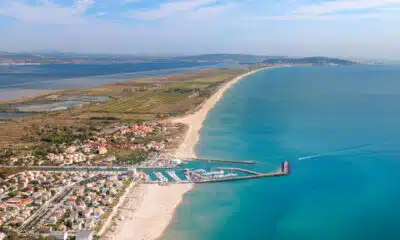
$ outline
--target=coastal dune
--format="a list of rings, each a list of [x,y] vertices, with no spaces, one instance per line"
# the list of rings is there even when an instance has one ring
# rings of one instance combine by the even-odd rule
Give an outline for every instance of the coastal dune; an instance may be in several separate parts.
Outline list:
[[[172,219],[176,208],[181,202],[185,193],[193,188],[193,184],[175,184],[167,186],[160,186],[155,184],[153,185],[143,185],[131,192],[132,198],[136,197],[139,190],[141,196],[135,207],[130,206],[122,206],[132,209],[126,216],[124,221],[120,223],[112,239],[119,240],[151,240],[160,238]],[[241,75],[227,82],[218,89],[210,98],[206,100],[200,108],[194,113],[183,117],[171,119],[173,123],[182,123],[187,125],[188,129],[183,141],[175,153],[175,156],[179,158],[189,158],[196,157],[194,148],[199,139],[199,132],[208,113],[223,96],[225,92],[229,89],[236,83],[246,77],[266,68],[260,68]]]

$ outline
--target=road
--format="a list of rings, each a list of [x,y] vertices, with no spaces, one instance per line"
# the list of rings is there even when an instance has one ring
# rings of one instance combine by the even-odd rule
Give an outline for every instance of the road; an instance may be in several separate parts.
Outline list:
[[[56,204],[54,205],[49,208],[50,203],[51,204],[58,203],[67,195],[72,191],[75,186],[85,184],[88,182],[95,180],[98,176],[97,174],[96,176],[94,176],[79,182],[71,184],[62,188],[59,192],[40,207],[34,214],[24,221],[24,222],[18,229],[19,232],[24,231],[27,229],[29,230],[33,225],[39,221],[44,221],[45,217],[52,213],[52,209],[54,212]]]

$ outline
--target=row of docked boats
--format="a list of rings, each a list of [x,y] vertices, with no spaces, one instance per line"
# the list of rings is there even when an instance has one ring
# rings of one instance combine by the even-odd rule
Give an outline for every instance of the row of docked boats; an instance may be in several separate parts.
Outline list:
[[[214,171],[207,171],[203,169],[198,169],[194,170],[186,169],[185,173],[184,173],[186,180],[182,179],[177,175],[175,171],[166,171],[166,173],[170,178],[171,179],[169,179],[160,172],[153,172],[153,173],[157,180],[152,180],[150,176],[147,174],[145,174],[145,178],[147,183],[169,183],[172,178],[172,182],[180,183],[193,182],[212,179],[228,178],[237,176],[239,174],[231,173],[226,173],[222,170]]]

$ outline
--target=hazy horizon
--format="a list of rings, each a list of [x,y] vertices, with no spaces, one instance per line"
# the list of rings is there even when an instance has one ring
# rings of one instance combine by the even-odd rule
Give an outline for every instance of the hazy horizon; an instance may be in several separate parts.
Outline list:
[[[294,1],[230,0],[64,0],[1,0],[0,5],[0,51],[15,52],[34,52],[53,51],[83,53],[120,54],[129,54],[153,56],[172,56],[222,53],[301,57],[308,56],[321,56],[354,59],[375,59],[400,60],[400,50],[397,43],[400,39],[400,30],[395,30],[400,21],[400,0],[300,0]]]

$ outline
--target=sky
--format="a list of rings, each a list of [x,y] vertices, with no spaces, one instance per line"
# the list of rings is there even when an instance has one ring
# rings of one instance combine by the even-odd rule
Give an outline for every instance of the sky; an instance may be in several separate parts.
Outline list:
[[[97,53],[119,53],[145,55],[186,55],[212,53],[238,53],[263,55],[308,56],[329,56],[355,58],[400,59],[400,0],[0,0],[0,51],[51,51]]]

